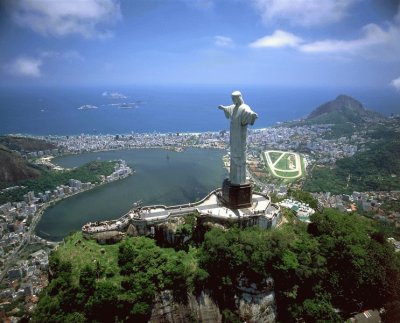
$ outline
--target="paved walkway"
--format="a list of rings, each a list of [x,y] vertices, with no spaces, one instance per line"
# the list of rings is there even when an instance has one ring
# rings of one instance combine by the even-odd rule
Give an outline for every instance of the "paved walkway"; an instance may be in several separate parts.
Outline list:
[[[234,210],[228,208],[219,203],[217,195],[213,194],[200,205],[195,206],[181,207],[166,209],[155,208],[157,209],[145,208],[140,211],[140,218],[150,221],[162,220],[168,217],[172,217],[185,215],[196,212],[204,215],[217,216],[225,218],[253,216],[258,213],[276,210],[270,208],[270,200],[259,194],[253,194],[253,205],[249,208]]]
[[[223,206],[219,200],[217,193],[219,191],[214,191],[201,201],[197,203],[167,207],[168,206],[147,206],[140,208],[133,209],[118,220],[104,221],[100,221],[86,224],[82,227],[82,231],[88,233],[96,233],[114,230],[121,230],[127,226],[130,222],[141,221],[145,221],[149,224],[161,223],[171,217],[175,217],[187,215],[193,213],[200,213],[200,216],[206,216],[223,219],[236,219],[249,218],[255,216],[262,216],[268,219],[272,219],[277,216],[279,212],[279,207],[272,206],[270,199],[258,193],[254,193],[252,197],[253,202],[251,207],[242,209],[231,209]]]

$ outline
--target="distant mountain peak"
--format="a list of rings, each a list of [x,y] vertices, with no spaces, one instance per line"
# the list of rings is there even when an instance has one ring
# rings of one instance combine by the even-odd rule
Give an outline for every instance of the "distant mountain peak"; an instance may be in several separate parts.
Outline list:
[[[350,104],[353,106],[351,107],[358,108],[364,110],[365,110],[365,108],[362,104],[362,103],[355,99],[347,95],[341,94],[333,101],[341,102],[339,103],[346,104]]]
[[[357,102],[358,102],[357,100],[349,96],[344,94],[340,94],[340,96],[339,94],[335,100],[353,100]]]
[[[367,118],[379,117],[377,113],[367,110],[359,101],[347,95],[341,94],[333,100],[325,103],[321,105],[312,112],[307,118],[307,120],[317,123],[340,123],[347,122],[358,123],[363,122]]]

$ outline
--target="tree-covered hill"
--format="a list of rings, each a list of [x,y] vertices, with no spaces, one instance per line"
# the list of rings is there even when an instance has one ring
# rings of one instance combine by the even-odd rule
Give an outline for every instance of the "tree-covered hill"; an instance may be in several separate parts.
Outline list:
[[[153,240],[143,237],[128,238],[116,245],[102,246],[83,239],[80,233],[70,236],[51,257],[50,264],[51,280],[49,285],[40,296],[40,300],[32,318],[32,322],[75,322],[96,321],[100,322],[127,321],[142,322],[148,320],[157,293],[167,289],[172,290],[177,302],[184,302],[186,293],[197,293],[205,289],[210,291],[227,322],[240,321],[235,304],[235,297],[239,281],[244,278],[257,284],[270,277],[274,279],[279,322],[305,321],[310,322],[342,322],[354,313],[369,309],[388,308],[384,316],[384,322],[395,322],[400,316],[400,255],[394,252],[394,248],[378,230],[370,220],[354,215],[343,214],[335,210],[327,209],[321,214],[314,215],[308,228],[304,223],[291,222],[276,230],[263,230],[256,228],[223,230],[215,228],[205,234],[204,241],[198,245],[190,247],[188,252],[158,247]]]
[[[369,139],[371,143],[367,145],[367,150],[358,152],[351,157],[344,158],[337,161],[335,167],[331,168],[323,167],[315,167],[307,178],[302,189],[313,192],[330,192],[334,194],[351,193],[354,191],[388,191],[400,189],[400,134],[398,130],[399,121],[394,121],[383,126],[378,125],[369,130]]]
[[[30,152],[47,150],[56,148],[55,145],[44,140],[33,138],[28,137],[8,136],[0,136],[0,145],[3,145],[11,150],[22,152]]]
[[[376,119],[383,118],[378,113],[365,109],[361,103],[355,99],[349,96],[344,95],[340,95],[335,99],[323,104],[317,108],[306,118],[305,122],[309,123],[318,124],[339,124],[348,123],[359,124],[363,123],[367,120],[372,119]]]
[[[400,142],[387,142],[389,143],[376,144],[372,145],[368,151],[357,153],[354,156],[338,160],[334,168],[318,167],[314,168],[311,174],[306,180],[302,189],[313,192],[330,192],[334,194],[351,193],[355,191],[388,191],[400,189]]]
[[[16,189],[0,193],[0,205],[7,202],[23,201],[23,195],[30,191],[34,191],[36,193],[54,190],[59,185],[69,185],[69,179],[74,179],[79,180],[82,182],[89,182],[96,183],[100,182],[101,175],[108,176],[114,171],[115,162],[97,161],[92,161],[76,168],[60,171],[48,170],[40,169],[39,174],[39,176],[33,179],[26,179],[14,182],[12,184],[18,184],[20,187]],[[0,188],[10,185],[8,183],[0,183]]]
[[[33,322],[85,322],[89,321],[108,322],[122,321],[127,322],[146,322],[150,314],[155,294],[165,289],[172,290],[176,295],[184,297],[188,291],[194,291],[194,282],[199,280],[205,274],[199,267],[195,249],[191,249],[187,252],[182,251],[178,252],[173,249],[158,247],[152,239],[141,237],[127,239],[117,245],[99,245],[92,240],[85,240],[79,232],[66,238],[64,243],[50,258],[50,269],[52,277],[49,285],[42,294],[32,319]]]
[[[14,152],[26,153],[36,151],[41,151],[56,148],[56,146],[43,140],[26,137],[8,136],[0,136],[0,187],[10,185],[22,180],[40,177],[40,169],[26,161],[18,154]]]
[[[40,171],[25,160],[21,157],[13,152],[9,149],[4,146],[0,145],[0,183],[14,183],[18,181],[27,179],[36,178],[40,176]]]

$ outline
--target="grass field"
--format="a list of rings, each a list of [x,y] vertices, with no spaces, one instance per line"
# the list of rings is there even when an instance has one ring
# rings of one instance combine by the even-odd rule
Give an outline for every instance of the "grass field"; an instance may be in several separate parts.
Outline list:
[[[280,176],[290,178],[294,178],[298,177],[298,173],[296,172],[290,172],[275,170],[275,173]]]
[[[301,177],[304,173],[304,168],[303,161],[300,155],[296,153],[292,152],[278,151],[266,151],[263,155],[263,159],[265,163],[269,173],[273,176],[277,178],[281,178],[282,180],[291,181],[295,180]]]
[[[70,261],[73,265],[72,272],[75,280],[74,283],[78,283],[80,270],[86,265],[95,266],[98,261],[101,268],[106,273],[115,273],[112,277],[106,278],[119,285],[121,281],[121,277],[119,274],[118,259],[119,247],[119,243],[108,245],[100,245],[94,240],[88,240],[82,237],[82,232],[77,232],[64,239],[65,243],[61,243],[57,251],[62,259]]]
[[[275,166],[276,169],[281,170],[290,170],[289,165],[289,161],[288,159],[289,155],[288,153],[284,153],[283,155],[282,153],[282,157],[279,161]]]
[[[277,152],[270,152],[270,157],[273,163],[275,163],[277,159],[281,156],[281,153]]]

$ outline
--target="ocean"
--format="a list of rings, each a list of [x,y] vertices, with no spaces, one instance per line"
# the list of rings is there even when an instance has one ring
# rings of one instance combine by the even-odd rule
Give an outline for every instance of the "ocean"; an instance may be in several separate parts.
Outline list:
[[[176,86],[165,86],[99,87],[38,87],[24,88],[0,87],[0,134],[62,135],[91,134],[113,134],[163,132],[199,132],[224,130],[229,128],[229,124],[217,106],[221,104],[227,105],[231,104],[230,93],[235,90],[241,90],[245,102],[260,115],[254,128],[263,128],[284,121],[289,121],[307,116],[315,108],[341,94],[347,94],[362,102],[368,108],[386,115],[400,114],[400,93],[389,88],[379,89],[313,88],[301,88],[257,86],[190,86],[186,85]],[[113,98],[103,92],[123,94],[127,98]],[[97,109],[78,109],[86,104],[98,107]],[[124,108],[117,108],[118,104],[126,103]],[[134,103],[134,108],[129,108],[130,103]]]

